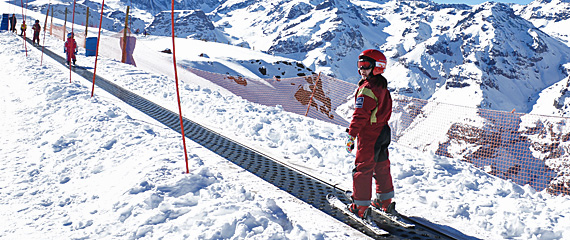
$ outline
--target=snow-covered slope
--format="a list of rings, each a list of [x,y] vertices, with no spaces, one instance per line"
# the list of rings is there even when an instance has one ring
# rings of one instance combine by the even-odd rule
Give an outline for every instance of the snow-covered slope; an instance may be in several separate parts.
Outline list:
[[[8,108],[2,108],[5,134],[0,148],[5,166],[0,191],[3,207],[0,214],[10,223],[0,230],[5,236],[17,238],[31,232],[35,236],[41,236],[47,225],[51,230],[47,237],[57,236],[102,238],[107,237],[188,238],[188,232],[201,234],[196,238],[219,236],[271,238],[350,238],[362,236],[352,233],[347,236],[332,223],[321,224],[320,213],[278,191],[269,191],[238,176],[240,169],[221,175],[233,167],[213,167],[224,160],[212,157],[200,146],[191,146],[191,162],[196,168],[188,177],[181,176],[180,149],[176,150],[176,136],[157,125],[122,112],[127,106],[116,107],[106,102],[99,106],[103,93],[97,91],[95,103],[81,96],[88,93],[75,74],[72,86],[55,73],[67,74],[55,66],[37,67],[39,52],[34,49],[26,60],[17,39],[6,33],[2,50],[6,69],[10,69],[3,87],[45,89],[32,98],[14,97],[21,89],[11,89],[2,98]],[[489,3],[472,8],[464,5],[436,5],[426,1],[345,1],[342,10],[352,3],[366,16],[378,16],[379,27],[387,38],[378,47],[387,53],[390,65],[388,75],[393,92],[471,106],[490,102],[487,108],[511,106],[524,101],[522,95],[534,92],[536,98],[522,105],[534,112],[560,114],[567,112],[569,79],[564,73],[568,65],[564,63],[565,47],[512,13],[509,5]],[[458,160],[432,155],[425,156],[396,143],[390,148],[398,203],[404,213],[419,216],[483,239],[517,238],[524,239],[568,239],[567,209],[567,197],[555,197],[499,179]],[[342,152],[339,127],[285,112],[282,108],[256,105],[207,84],[205,80],[187,73],[182,79],[184,111],[187,115],[285,161],[349,187],[353,156]],[[242,38],[256,29],[241,25],[240,18],[230,16],[233,10],[265,22],[262,14],[271,6],[259,1],[256,12],[236,2],[220,4],[220,9],[231,8],[217,17],[210,12],[206,14],[214,27],[223,17],[242,30],[230,34],[218,26],[214,30],[230,36],[229,40],[247,42],[250,49],[198,40],[180,39],[177,49],[181,65],[249,77],[294,76],[298,71],[311,72],[286,58],[264,54],[258,44],[267,44],[268,49],[275,43],[256,40],[254,35]],[[175,109],[173,82],[164,72],[172,72],[168,54],[158,52],[171,44],[169,38],[149,37],[138,42],[139,69],[102,57],[98,73],[170,109]],[[346,16],[339,23],[355,20],[333,8],[341,1],[332,1],[318,10],[316,1],[307,1],[292,8],[291,19],[319,19],[330,24],[306,24],[309,30],[334,26],[333,15]],[[549,154],[544,136],[566,140],[560,145],[567,149],[568,129],[556,128],[546,134],[525,133],[524,137],[532,138],[536,156]],[[441,132],[426,136],[433,142],[446,133],[443,124],[451,125],[454,118],[439,122],[423,115],[413,132],[425,130],[420,124],[437,126]],[[343,42],[330,38],[337,45],[315,48],[310,54],[327,56],[326,49],[341,49]],[[298,29],[281,38],[305,46],[297,37],[305,23],[300,20]],[[548,158],[549,166],[561,168],[561,179],[568,175],[566,162]],[[61,49],[61,40],[48,38],[47,47],[57,51]],[[461,154],[465,143],[447,148],[450,154]],[[347,57],[346,71],[348,75],[356,75],[351,58]],[[471,109],[472,121],[472,125],[483,124],[475,109]],[[427,115],[453,111],[442,104]],[[128,173],[126,181],[109,183],[96,180],[123,177]],[[204,183],[204,189],[187,189],[188,182]],[[80,57],[79,63],[85,66],[93,64],[93,57]],[[401,141],[425,144],[411,134]],[[67,101],[90,106],[88,114]],[[529,79],[510,79],[511,69]],[[516,141],[521,136],[506,132],[506,141]],[[177,196],[167,192],[179,190],[188,194]],[[303,15],[303,10],[327,16]],[[364,24],[345,23],[363,30]],[[140,153],[140,147],[153,150],[148,154]],[[476,80],[487,75],[489,83]],[[139,163],[144,160],[150,162],[148,168]],[[27,121],[39,126],[31,130]],[[354,49],[353,57],[362,49]]]
[[[74,74],[69,84],[69,69],[45,57],[40,66],[41,50],[28,48],[27,57],[20,38],[5,32],[0,34],[1,91],[0,100],[0,159],[3,165],[0,169],[0,238],[7,239],[221,239],[365,239],[364,235],[228,162],[196,143],[187,140],[190,174],[184,174],[184,156],[179,135],[97,88],[94,97],[90,97],[91,83]],[[463,232],[465,238],[496,239],[565,239],[570,237],[568,196],[554,196],[489,175],[467,163],[458,160],[420,152],[395,143],[389,149],[399,211]],[[180,81],[183,112],[185,116],[244,144],[344,188],[350,188],[354,156],[343,150],[343,127],[283,111],[281,107],[269,107],[252,103],[207,84],[206,80],[186,74]],[[169,109],[175,109],[176,102],[173,78],[141,67],[135,67],[101,56],[97,72],[109,80]],[[201,44],[200,52],[207,52],[213,58],[226,55],[231,48],[223,48],[217,43],[183,39],[190,46]],[[167,57],[156,57],[154,48],[142,50],[155,62],[154,67],[164,70],[172,64]],[[261,58],[270,63],[274,57],[247,50],[234,52],[232,58]],[[47,37],[45,46],[55,52],[62,48],[62,40]],[[94,57],[79,57],[78,62],[83,66],[93,66]],[[155,39],[153,47],[163,44],[161,39]],[[187,53],[198,50],[190,48]]]
[[[223,33],[216,29],[213,24],[208,18],[202,10],[185,10],[183,11],[179,10],[175,12],[175,18],[177,22],[174,30],[177,37],[198,39],[201,40],[209,41],[228,42],[227,37]],[[153,35],[168,36],[172,36],[171,19],[171,12],[162,12],[154,16],[154,20],[147,28],[148,33]]]
[[[351,79],[355,83],[355,64],[354,60],[363,49],[377,47],[383,43],[388,35],[382,32],[382,28],[388,25],[384,18],[370,16],[361,8],[346,0],[328,0],[323,2],[311,1],[252,1],[247,5],[231,1],[227,2],[219,8],[215,14],[216,21],[219,27],[229,34],[243,39],[253,47],[272,54],[279,55],[301,60],[306,66],[342,79]]]
[[[533,23],[536,27],[567,44],[570,45],[570,22],[570,0],[536,0],[526,5],[514,5],[513,7],[517,14]]]
[[[393,65],[394,73],[391,70],[389,76],[393,75],[395,91],[407,95],[448,103],[460,101],[462,105],[508,111],[515,109],[520,112],[529,112],[536,101],[538,92],[567,77],[567,70],[562,66],[569,61],[570,48],[537,29],[530,23],[514,14],[511,8],[503,4],[489,3],[481,5],[473,11],[465,12],[461,18],[446,31],[416,45],[414,49],[399,57],[399,62]],[[399,76],[405,73],[410,76]]]

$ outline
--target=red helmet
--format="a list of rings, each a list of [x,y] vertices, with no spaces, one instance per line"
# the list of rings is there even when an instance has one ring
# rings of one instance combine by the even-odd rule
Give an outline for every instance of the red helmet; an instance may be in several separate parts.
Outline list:
[[[377,50],[373,49],[367,49],[369,50],[364,50],[359,56],[358,68],[361,69],[367,69],[374,68],[372,74],[376,75],[381,74],[383,73],[386,67],[387,61],[385,55],[381,52]]]

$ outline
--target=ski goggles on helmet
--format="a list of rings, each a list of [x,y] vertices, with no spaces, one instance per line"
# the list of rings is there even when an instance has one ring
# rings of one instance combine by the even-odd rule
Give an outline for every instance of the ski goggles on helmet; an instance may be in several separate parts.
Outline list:
[[[369,61],[371,60],[363,59],[359,59],[357,64],[358,68],[358,69],[362,70],[366,70],[371,69],[375,67],[375,62]]]

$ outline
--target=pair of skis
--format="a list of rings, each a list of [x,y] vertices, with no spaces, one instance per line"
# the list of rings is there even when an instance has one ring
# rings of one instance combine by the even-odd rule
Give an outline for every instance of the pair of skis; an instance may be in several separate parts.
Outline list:
[[[408,228],[412,228],[416,225],[410,223],[406,221],[396,212],[395,207],[395,202],[392,203],[387,212],[385,212],[372,206],[369,207],[369,211],[373,214],[370,214],[364,218],[362,218],[353,213],[348,209],[348,205],[344,203],[333,194],[328,194],[326,197],[330,205],[335,208],[341,211],[345,215],[354,221],[359,223],[369,231],[377,235],[389,235],[390,233],[382,229],[375,223],[374,218],[377,217],[386,220],[392,224],[397,225],[401,227]],[[345,197],[350,201],[351,192],[346,192]]]
[[[85,67],[77,65],[78,64],[73,63],[69,64],[71,63],[67,62],[64,64],[68,67],[75,68],[85,69]]]
[[[349,211],[348,206],[340,200],[334,195],[330,194],[326,195],[327,200],[331,206],[339,210],[345,215],[347,216],[354,221],[358,223],[364,227],[369,231],[376,235],[389,235],[390,233],[378,227],[375,222],[370,219],[369,217],[367,218],[362,218],[353,213]]]

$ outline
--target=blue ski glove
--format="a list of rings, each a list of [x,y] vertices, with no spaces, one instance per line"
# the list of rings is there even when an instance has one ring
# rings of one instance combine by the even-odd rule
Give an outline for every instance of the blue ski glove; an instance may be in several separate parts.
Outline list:
[[[356,138],[351,136],[347,133],[346,136],[345,143],[345,147],[348,153],[351,153],[354,148],[355,143],[354,143]]]

